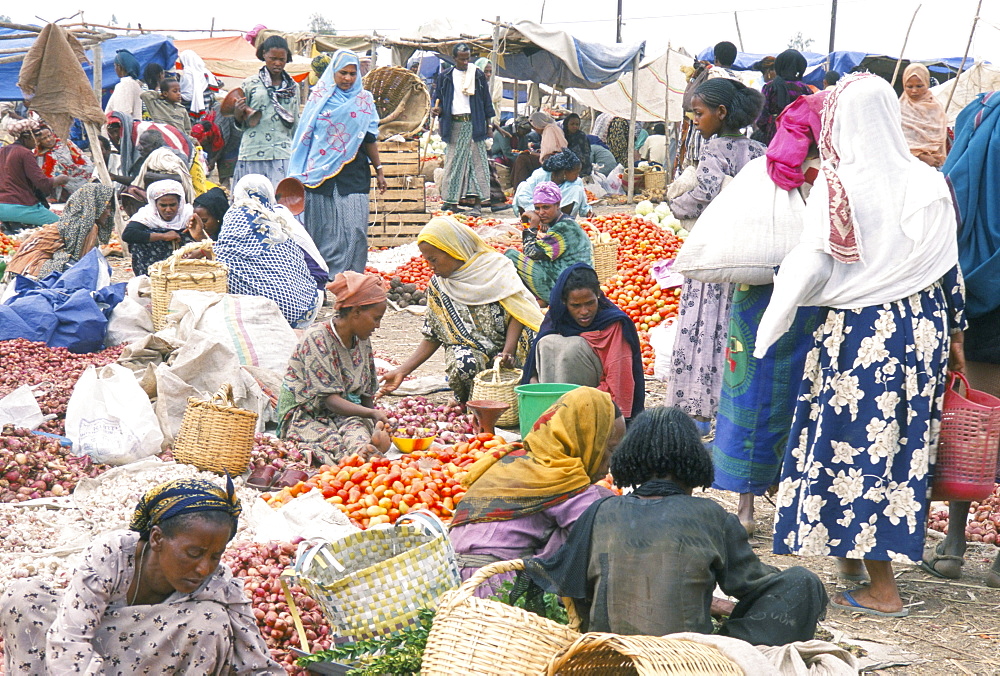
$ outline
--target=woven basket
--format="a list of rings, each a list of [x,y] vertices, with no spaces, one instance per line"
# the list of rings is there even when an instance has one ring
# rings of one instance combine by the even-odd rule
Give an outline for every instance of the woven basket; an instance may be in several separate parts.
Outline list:
[[[515,426],[519,423],[518,404],[518,397],[514,389],[521,382],[522,374],[521,369],[501,369],[499,355],[494,361],[493,367],[480,373],[475,376],[471,400],[487,400],[498,401],[509,404],[510,408],[499,418],[496,424],[501,427],[510,427]]]
[[[617,274],[618,262],[617,256],[619,245],[617,239],[610,242],[600,242],[592,241],[593,253],[594,269],[597,274],[598,280],[602,284],[612,277]]]
[[[169,258],[150,265],[148,273],[151,285],[152,313],[154,328],[158,331],[165,326],[171,297],[174,291],[186,290],[211,291],[221,293],[228,293],[228,269],[224,264],[210,258],[186,260],[180,257],[191,249],[184,247]],[[210,244],[198,245],[209,254],[211,250]]]
[[[226,382],[210,400],[189,397],[178,435],[173,445],[173,455],[177,461],[193,465],[200,470],[235,476],[244,473],[249,465],[258,414],[237,407],[233,399],[232,386]]]
[[[474,595],[477,588],[492,576],[523,569],[522,560],[491,563],[476,572],[456,590],[442,597],[426,644],[421,671],[421,676],[453,676],[457,674],[475,675],[536,676],[543,674],[550,659],[580,636],[578,630],[580,621],[571,603],[566,604],[571,625],[563,625],[525,610],[495,600],[479,598]]]
[[[952,371],[949,375],[948,388],[945,393],[937,454],[932,485],[932,500],[957,500],[966,501],[981,500],[993,493],[996,474],[998,449],[1000,445],[1000,399],[986,393],[972,389],[964,375]],[[955,385],[959,383],[963,386],[956,392]]]
[[[551,660],[546,671],[547,676],[577,675],[700,676],[742,676],[744,670],[727,658],[714,647],[691,641],[659,637],[602,633],[588,633],[583,635]]]
[[[386,635],[417,624],[419,610],[435,606],[442,594],[458,587],[460,579],[454,553],[444,525],[436,516],[423,510],[401,516],[393,527],[380,527],[354,533],[334,542],[324,542],[304,552],[297,558],[294,576],[310,596],[319,603],[327,619],[339,636],[355,641]]]
[[[397,134],[408,136],[418,133],[422,128],[430,109],[430,97],[427,89],[420,77],[405,68],[392,66],[376,68],[363,77],[363,87],[373,95],[380,119],[378,139],[383,140]]]
[[[666,182],[666,173],[660,169],[651,169],[645,173],[644,186],[647,191],[665,190]]]

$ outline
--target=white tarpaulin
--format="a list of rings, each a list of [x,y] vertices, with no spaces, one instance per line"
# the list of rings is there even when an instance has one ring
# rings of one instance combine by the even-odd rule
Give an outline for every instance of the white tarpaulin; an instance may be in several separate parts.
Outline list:
[[[958,86],[947,112],[949,125],[953,126],[958,115],[964,107],[973,101],[978,94],[985,92],[1000,90],[1000,67],[982,62],[976,62],[973,66],[964,71],[960,76],[930,89],[941,106],[946,106],[953,87]]]
[[[663,121],[667,92],[667,82],[669,82],[669,121],[681,121],[683,116],[682,101],[687,77],[680,67],[691,64],[691,57],[676,51],[671,50],[640,65],[638,87],[637,122]],[[632,77],[624,76],[607,86],[594,90],[572,88],[565,90],[567,94],[583,105],[627,119],[631,116],[632,94]]]

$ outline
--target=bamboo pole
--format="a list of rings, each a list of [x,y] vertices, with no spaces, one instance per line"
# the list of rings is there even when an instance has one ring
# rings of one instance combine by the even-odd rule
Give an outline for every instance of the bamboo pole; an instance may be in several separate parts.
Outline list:
[[[901,50],[901,53],[894,70],[891,82],[891,86],[895,87],[896,81],[901,65],[910,33],[917,14],[922,6],[921,3],[915,10],[904,38],[903,46]]]
[[[92,48],[93,58],[92,70],[93,76],[93,88],[99,107],[103,99],[102,95],[103,81],[103,46],[99,43]],[[128,133],[124,129],[122,133]]]
[[[962,74],[971,46],[977,24],[979,20],[979,15],[983,0],[979,0],[977,7],[976,14],[973,20],[967,45],[958,73],[955,78],[945,109],[946,115],[952,101],[958,84],[958,79]]]
[[[740,45],[740,52],[745,51],[743,44],[741,30],[738,18],[738,12],[734,11],[734,19]]]
[[[635,172],[634,149],[636,134],[636,121],[638,105],[637,97],[638,95],[638,76],[640,57],[640,53],[636,52],[633,61],[630,122],[627,153],[628,171],[628,204],[634,203],[634,184]]]
[[[831,55],[834,50],[836,28],[837,12],[837,0],[832,0],[831,15],[831,21],[829,42],[827,59],[826,62],[826,70],[830,70],[831,66]]]

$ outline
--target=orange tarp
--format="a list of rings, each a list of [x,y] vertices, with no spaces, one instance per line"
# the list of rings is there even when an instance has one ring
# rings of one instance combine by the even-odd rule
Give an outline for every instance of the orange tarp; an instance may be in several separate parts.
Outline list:
[[[241,36],[183,40],[173,40],[174,44],[179,53],[189,49],[194,51],[204,60],[256,60],[256,50]]]

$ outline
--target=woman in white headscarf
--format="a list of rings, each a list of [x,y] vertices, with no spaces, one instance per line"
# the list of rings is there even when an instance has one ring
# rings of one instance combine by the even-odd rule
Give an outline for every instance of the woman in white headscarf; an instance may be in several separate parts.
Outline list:
[[[171,179],[153,182],[146,190],[148,202],[131,219],[122,234],[122,240],[130,245],[133,273],[138,276],[147,274],[149,265],[167,258],[180,246],[206,237],[201,219],[194,213],[192,205],[187,202],[182,184]]]
[[[273,299],[292,328],[303,328],[311,324],[322,305],[324,295],[317,290],[317,284],[311,274],[300,246],[296,243],[294,216],[276,202],[273,186],[268,178],[262,175],[251,174],[242,178],[234,188],[232,205],[225,214],[218,239],[213,248],[216,259],[227,265],[229,272],[228,280],[230,293],[261,296]]]
[[[211,110],[215,99],[215,95],[219,90],[221,84],[218,78],[208,70],[202,58],[192,50],[185,50],[178,55],[183,68],[180,74],[180,83],[182,100],[194,117],[199,118],[205,113]]]
[[[859,74],[842,79],[824,102],[820,143],[822,169],[807,204],[802,241],[782,262],[770,304],[760,323],[754,356],[760,358],[791,324],[798,307],[820,307],[825,316],[807,356],[778,491],[774,553],[838,556],[841,574],[852,580],[863,580],[862,559],[872,584],[834,596],[833,604],[854,612],[899,618],[907,613],[895,584],[891,561],[920,562],[927,514],[930,465],[935,455],[948,367],[963,371],[964,290],[958,266],[955,209],[944,176],[911,155],[900,125],[899,104],[891,87],[877,75]]]

